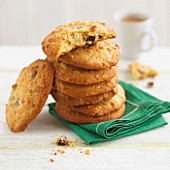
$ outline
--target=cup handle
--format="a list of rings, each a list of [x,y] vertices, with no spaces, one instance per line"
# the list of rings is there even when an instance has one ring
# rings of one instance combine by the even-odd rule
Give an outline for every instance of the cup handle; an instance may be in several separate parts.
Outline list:
[[[144,39],[147,35],[149,37],[150,45],[146,48],[141,47],[141,51],[149,51],[155,46],[156,40],[156,35],[155,31],[145,31],[142,36],[142,45],[144,43]]]

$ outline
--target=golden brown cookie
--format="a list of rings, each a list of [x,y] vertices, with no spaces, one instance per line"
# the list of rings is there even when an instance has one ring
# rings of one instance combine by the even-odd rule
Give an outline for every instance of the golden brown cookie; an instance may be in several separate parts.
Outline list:
[[[59,103],[63,103],[64,105],[71,106],[76,106],[85,105],[94,104],[102,102],[109,100],[113,97],[113,95],[117,93],[117,88],[118,90],[117,85],[114,89],[108,92],[96,95],[85,97],[81,98],[73,97],[66,95],[61,92],[58,91],[54,89],[51,92],[51,93],[55,101],[57,101]]]
[[[87,44],[90,45],[95,43],[98,41],[104,40],[116,37],[115,32],[104,23],[98,22],[76,21],[78,22],[73,22],[69,24],[59,26],[49,34],[47,36],[43,41],[42,44],[42,48],[44,52],[47,56],[47,60],[49,61],[53,61],[57,60],[58,57],[64,54],[66,54],[75,49],[78,47],[81,47]]]
[[[50,92],[52,85],[54,70],[53,66],[47,61],[43,60],[37,60],[31,64],[27,67],[23,69],[15,83],[12,87],[12,91],[7,105],[6,106],[6,120],[8,125],[11,130],[11,131],[16,132],[22,131],[26,129],[29,123],[31,123],[37,116],[41,111],[47,99],[48,95]]]
[[[129,65],[129,69],[131,73],[133,79],[146,79],[148,77],[156,77],[158,74],[158,72],[154,69],[152,67],[140,64],[138,62],[134,62]]]
[[[66,64],[69,64],[78,67],[88,69],[105,69],[117,64],[119,60],[120,54],[118,45],[113,43],[109,40],[104,40],[106,41],[100,41],[95,44],[91,46],[85,46],[77,49],[65,55],[58,57],[59,61],[61,61]]]
[[[120,109],[105,115],[101,116],[89,116],[85,114],[70,110],[69,107],[65,106],[61,104],[56,104],[56,110],[57,112],[60,116],[61,117],[66,120],[74,123],[80,123],[84,124],[85,123],[89,124],[98,123],[110,120],[118,119],[122,117],[124,115],[125,107],[124,103]]]
[[[88,85],[80,85],[69,83],[59,80],[57,80],[56,85],[57,83],[57,87],[53,86],[54,89],[57,88],[57,90],[69,96],[76,97],[85,97],[100,94],[111,91],[117,84],[118,80],[118,76],[116,76],[111,79],[112,80],[104,81],[99,83]]]
[[[126,99],[125,92],[123,88],[121,87],[123,86],[118,85],[118,90],[117,94],[114,95],[110,100],[103,102],[95,104],[90,105],[86,105],[74,107],[69,108],[71,109],[71,110],[86,114],[90,116],[101,116],[117,110],[125,103]]]
[[[97,83],[107,80],[109,80],[115,76],[116,75],[117,75],[118,66],[116,65],[106,69],[102,69],[92,70],[80,68],[66,64],[65,64],[61,62],[57,62],[53,65],[56,67],[56,71],[55,71],[57,78],[63,81],[71,83],[79,84],[83,84],[85,85]]]

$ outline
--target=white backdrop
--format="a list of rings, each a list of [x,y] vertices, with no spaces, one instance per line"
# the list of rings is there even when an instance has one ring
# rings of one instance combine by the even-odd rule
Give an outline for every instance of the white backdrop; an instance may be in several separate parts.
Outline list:
[[[157,45],[162,46],[170,46],[170,33],[169,35],[170,27],[170,0],[0,0],[0,45],[39,45],[46,34],[48,33],[57,26],[61,24],[67,23],[71,21],[82,20],[95,20],[107,22],[107,24],[114,28],[112,17],[114,13],[120,10],[124,10],[139,11],[144,12],[154,17],[155,21],[154,24],[154,28],[157,34],[158,40]]]

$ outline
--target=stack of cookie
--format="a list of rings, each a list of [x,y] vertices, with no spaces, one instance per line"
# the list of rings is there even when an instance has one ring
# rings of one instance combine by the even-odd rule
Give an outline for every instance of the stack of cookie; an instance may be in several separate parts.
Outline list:
[[[54,63],[55,73],[53,85],[51,93],[56,102],[56,110],[59,115],[66,120],[76,123],[97,123],[122,117],[124,113],[125,107],[124,103],[126,99],[123,88],[118,83],[118,63],[120,55],[118,45],[113,43],[108,39],[116,37],[114,31],[108,27],[104,23],[94,22],[75,22],[70,24],[58,27],[43,40],[42,44],[44,53],[47,55],[47,60]]]

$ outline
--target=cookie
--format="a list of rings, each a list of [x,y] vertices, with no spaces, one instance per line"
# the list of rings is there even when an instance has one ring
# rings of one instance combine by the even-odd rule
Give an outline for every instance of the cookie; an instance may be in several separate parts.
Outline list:
[[[69,107],[65,106],[61,104],[56,104],[56,110],[60,117],[61,117],[66,120],[74,123],[89,124],[98,123],[111,120],[118,119],[120,118],[124,115],[125,107],[124,103],[120,109],[105,115],[101,116],[89,116],[85,114],[70,110]]]
[[[75,49],[78,47],[81,47],[87,44],[87,45],[91,45],[97,42],[98,41],[104,40],[117,37],[116,36],[114,30],[108,27],[105,23],[97,22],[77,21],[78,22],[73,22],[69,24],[59,26],[49,34],[47,36],[43,41],[42,44],[42,48],[44,52],[47,56],[47,60],[50,61],[55,61],[60,56],[66,54]]]
[[[112,80],[104,81],[99,83],[88,85],[79,85],[65,82],[58,79],[57,80],[56,85],[57,83],[57,87],[53,86],[53,88],[57,88],[57,90],[69,96],[76,97],[85,97],[100,94],[111,91],[117,84],[118,80],[118,77],[116,76],[111,79]]]
[[[88,69],[105,69],[117,64],[119,60],[120,54],[118,45],[113,43],[109,40],[104,40],[106,41],[100,41],[95,44],[96,45],[89,46],[85,46],[81,48],[77,48],[77,49],[65,55],[59,57],[58,60],[63,62],[63,63],[72,65],[78,67]]]
[[[118,90],[117,85],[114,89],[108,92],[96,95],[80,98],[73,97],[66,95],[61,92],[58,91],[54,89],[51,92],[51,93],[55,101],[57,101],[59,103],[63,103],[64,105],[71,106],[76,106],[85,105],[94,104],[102,102],[109,100],[113,97],[113,95],[117,93],[117,88]]]
[[[114,95],[110,100],[96,104],[88,105],[79,106],[75,107],[71,107],[71,110],[86,114],[90,116],[101,116],[117,110],[124,104],[126,100],[125,93],[124,89],[119,85],[118,86],[118,90],[117,94]]]
[[[57,62],[53,65],[56,67],[56,74],[57,78],[63,81],[71,83],[79,84],[83,84],[85,85],[97,83],[107,80],[111,79],[112,78],[117,74],[118,66],[116,65],[106,69],[102,69],[92,70],[80,68],[66,64],[65,64],[61,62]]]
[[[8,125],[11,130],[11,131],[16,132],[22,131],[26,129],[29,123],[31,123],[37,116],[41,111],[47,99],[48,95],[50,92],[52,86],[54,70],[53,66],[48,62],[44,60],[37,60],[31,64],[27,67],[23,69],[15,83],[12,87],[12,89],[8,103],[6,106],[6,120]]]
[[[135,79],[145,79],[149,77],[153,77],[153,78],[157,76],[158,74],[158,72],[154,69],[152,67],[140,64],[138,62],[134,62],[129,65],[129,69],[131,73],[132,78]]]

